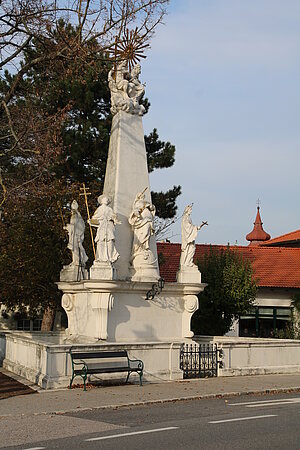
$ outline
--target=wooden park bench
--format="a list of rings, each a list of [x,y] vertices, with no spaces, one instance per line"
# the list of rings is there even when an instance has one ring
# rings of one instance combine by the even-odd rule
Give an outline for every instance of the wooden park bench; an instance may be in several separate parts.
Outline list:
[[[72,375],[69,388],[71,389],[73,381],[76,376],[81,376],[84,383],[84,389],[86,392],[86,382],[88,375],[107,373],[121,373],[127,372],[126,384],[128,381],[129,377],[132,372],[138,373],[139,377],[140,387],[142,384],[143,369],[144,365],[141,360],[130,360],[126,350],[106,351],[74,351],[70,348],[70,353],[72,364]]]

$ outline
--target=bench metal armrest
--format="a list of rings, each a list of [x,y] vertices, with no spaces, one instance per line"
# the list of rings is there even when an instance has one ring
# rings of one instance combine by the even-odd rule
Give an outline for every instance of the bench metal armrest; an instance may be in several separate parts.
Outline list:
[[[84,372],[86,372],[88,370],[88,366],[85,361],[81,360],[78,360],[81,362],[75,362],[72,358],[72,362],[73,366],[76,365],[82,365],[82,366],[81,370]]]
[[[129,367],[130,368],[131,368],[131,364],[129,363],[137,363],[137,367],[134,367],[134,369],[140,370],[142,371],[144,367],[144,364],[142,360],[135,359],[137,360],[129,359],[128,357]]]

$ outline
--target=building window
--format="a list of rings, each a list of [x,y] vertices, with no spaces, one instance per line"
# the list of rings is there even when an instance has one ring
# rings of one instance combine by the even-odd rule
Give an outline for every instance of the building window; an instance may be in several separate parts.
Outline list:
[[[262,307],[255,307],[245,316],[240,316],[239,327],[239,336],[244,337],[259,337],[264,338],[273,337],[275,330],[281,330],[286,328],[291,319],[291,308],[284,308]]]
[[[17,321],[17,330],[28,331],[40,331],[41,329],[41,327],[42,319],[34,319],[22,318],[18,318]]]

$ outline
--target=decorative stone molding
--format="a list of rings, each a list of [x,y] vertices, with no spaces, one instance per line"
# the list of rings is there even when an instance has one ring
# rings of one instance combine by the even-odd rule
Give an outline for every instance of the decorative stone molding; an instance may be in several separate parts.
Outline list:
[[[62,307],[64,308],[66,312],[71,312],[74,306],[74,295],[69,293],[66,294],[63,294],[62,299]]]
[[[196,295],[188,295],[184,296],[184,311],[182,317],[182,337],[193,337],[194,333],[191,331],[190,326],[191,322],[191,318],[194,312],[199,308],[199,304],[198,299]]]
[[[70,293],[67,293],[62,295],[62,306],[66,312],[68,320],[68,328],[66,329],[66,333],[68,336],[73,335],[77,335],[76,331],[77,327],[76,322],[76,311],[74,307],[75,301],[75,295]]]
[[[185,302],[184,307],[187,312],[193,314],[198,308],[198,300],[197,296],[193,295],[188,295],[184,297]]]
[[[114,298],[112,294],[108,293],[94,293],[90,295],[90,304],[93,311],[95,315],[95,321],[96,327],[94,331],[94,337],[98,339],[105,340],[107,339],[108,312],[112,310],[113,306]]]
[[[205,284],[197,284],[165,283],[162,293],[153,300],[145,301],[146,294],[152,287],[154,281],[144,281],[100,280],[91,279],[78,282],[59,282],[58,285],[64,294],[74,294],[74,303],[73,310],[68,312],[69,326],[72,338],[78,336],[104,342],[130,342],[153,341],[167,339],[181,340],[192,336],[190,329],[191,316],[198,306],[197,294],[204,289]],[[63,302],[67,307],[71,307],[70,299],[66,298]],[[144,271],[144,276],[148,275]]]

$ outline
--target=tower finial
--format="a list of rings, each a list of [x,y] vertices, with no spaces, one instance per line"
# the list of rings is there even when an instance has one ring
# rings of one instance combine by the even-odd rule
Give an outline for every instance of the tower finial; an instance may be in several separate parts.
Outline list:
[[[256,203],[257,203],[257,211],[256,218],[254,223],[254,227],[251,233],[247,234],[246,238],[249,242],[250,240],[250,245],[259,245],[261,241],[262,242],[266,241],[270,239],[270,235],[264,231],[263,226],[261,225],[263,225],[260,214],[260,200],[258,199]]]

